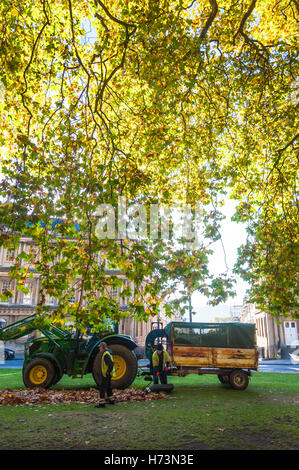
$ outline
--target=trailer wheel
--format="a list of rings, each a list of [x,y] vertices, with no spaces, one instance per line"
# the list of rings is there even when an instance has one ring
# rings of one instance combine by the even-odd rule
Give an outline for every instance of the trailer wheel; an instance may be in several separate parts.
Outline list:
[[[223,384],[229,384],[229,375],[219,374],[218,377],[219,381]]]
[[[130,386],[136,377],[138,368],[137,361],[135,354],[126,347],[122,345],[116,344],[112,344],[108,346],[112,353],[114,361],[114,365],[116,376],[112,378],[111,384],[113,389],[124,389]],[[101,358],[102,356],[100,352],[98,352],[94,360],[93,367],[92,371],[94,379],[99,387],[101,383],[101,372],[100,374]]]
[[[38,358],[31,361],[24,367],[23,372],[23,381],[26,387],[32,388],[36,387],[49,388],[52,384],[55,377],[55,369],[52,363],[48,360],[44,358]]]
[[[236,369],[231,372],[229,378],[229,382],[232,388],[236,390],[243,390],[247,388],[249,381],[248,375],[245,371]]]

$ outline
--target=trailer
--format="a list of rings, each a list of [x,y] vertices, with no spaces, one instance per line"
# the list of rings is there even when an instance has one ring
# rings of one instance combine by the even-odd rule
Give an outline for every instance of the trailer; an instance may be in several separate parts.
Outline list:
[[[217,375],[220,382],[226,384],[237,390],[243,390],[247,388],[252,370],[258,371],[258,355],[256,343],[255,324],[233,323],[211,323],[169,322],[164,329],[151,330],[146,339],[145,351],[150,364],[150,373],[152,373],[151,362],[152,355],[158,342],[164,345],[171,358],[171,367],[168,374],[183,377],[191,373],[200,375],[209,374]]]

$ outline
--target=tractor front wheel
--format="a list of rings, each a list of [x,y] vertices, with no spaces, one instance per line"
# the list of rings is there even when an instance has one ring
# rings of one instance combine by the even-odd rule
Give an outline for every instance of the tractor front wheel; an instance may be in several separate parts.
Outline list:
[[[23,381],[26,387],[31,388],[37,387],[48,388],[52,385],[55,377],[55,369],[52,363],[48,360],[44,358],[37,358],[27,363],[23,369]]]

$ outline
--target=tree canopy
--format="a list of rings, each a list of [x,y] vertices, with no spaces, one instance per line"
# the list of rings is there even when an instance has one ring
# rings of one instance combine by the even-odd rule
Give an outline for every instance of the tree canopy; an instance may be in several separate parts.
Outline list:
[[[122,279],[105,275],[107,267],[116,268],[134,283],[134,298],[129,307],[140,320],[156,314],[178,279],[184,280],[188,295],[196,290],[206,293],[215,302],[225,299],[233,285],[231,275],[224,273],[214,280],[208,274],[208,255],[211,243],[219,238],[218,224],[223,198],[230,197],[239,201],[235,219],[247,225],[248,241],[240,250],[235,270],[251,284],[250,298],[262,309],[274,315],[298,315],[298,205],[296,175],[298,165],[296,119],[298,104],[297,58],[298,6],[297,0],[193,0],[156,0],[141,2],[134,0],[55,0],[25,1],[0,0],[0,77],[2,88],[0,107],[1,185],[1,245],[8,247],[17,246],[21,236],[31,237],[39,252],[21,253],[10,271],[22,291],[32,262],[43,280],[39,312],[46,312],[45,295],[55,296],[60,301],[56,312],[61,316],[70,315],[82,323],[97,324],[99,315],[118,319],[121,314],[115,301],[107,295],[107,288],[122,283]],[[125,196],[130,203],[142,205],[149,214],[151,205],[202,205],[204,229],[199,248],[194,251],[164,240],[99,239],[95,232],[97,206],[101,204],[117,205],[120,196]],[[77,288],[80,300],[72,306],[67,302]]]

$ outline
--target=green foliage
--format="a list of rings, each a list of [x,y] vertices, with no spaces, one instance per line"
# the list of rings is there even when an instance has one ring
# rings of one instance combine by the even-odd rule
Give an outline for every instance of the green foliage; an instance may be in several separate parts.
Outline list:
[[[40,310],[46,312],[45,299],[47,294],[59,299],[58,312],[62,317],[68,314],[83,325],[100,313],[104,317],[119,315],[116,303],[106,292],[118,282],[115,278],[107,279],[105,267],[117,269],[135,285],[134,296],[129,306],[139,320],[155,314],[166,297],[166,277],[172,287],[178,280],[184,284],[183,302],[196,289],[208,294],[212,304],[223,301],[231,291],[231,277],[226,273],[213,280],[209,278],[205,251],[219,236],[215,211],[219,197],[226,191],[240,202],[236,218],[248,225],[249,237],[247,246],[242,248],[236,270],[252,283],[251,299],[275,316],[281,313],[296,315],[297,284],[295,274],[298,215],[296,180],[296,100],[291,96],[293,83],[298,74],[296,41],[298,2],[268,0],[239,2],[214,0],[161,2],[62,0],[20,3],[0,0],[1,27],[0,78],[6,93],[0,98],[1,156],[1,246],[17,247],[21,235],[32,239],[39,253],[21,254],[11,270],[11,277],[19,281],[21,291],[30,271],[23,267],[33,266],[42,279]],[[117,205],[118,196],[125,196],[130,203],[155,204],[200,204],[205,210],[202,250],[178,252],[175,244],[167,251],[163,242],[143,248],[139,242],[100,240],[95,236],[96,210],[100,203]],[[79,299],[77,305],[69,304],[75,288]],[[64,222],[53,226],[52,221],[58,218]]]

